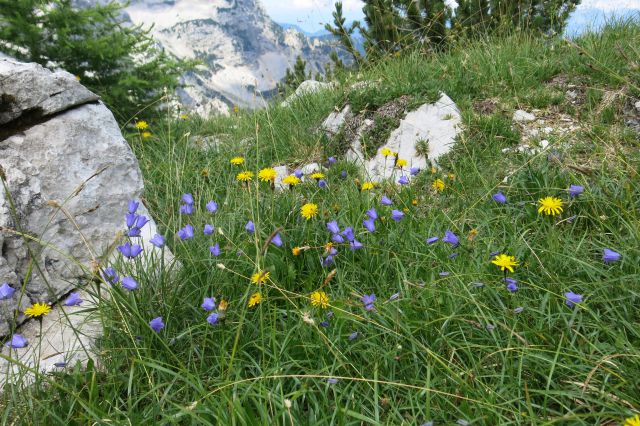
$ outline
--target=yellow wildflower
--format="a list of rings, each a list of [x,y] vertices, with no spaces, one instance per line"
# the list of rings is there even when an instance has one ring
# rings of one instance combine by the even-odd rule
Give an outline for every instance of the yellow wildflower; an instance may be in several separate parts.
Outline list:
[[[386,147],[383,147],[380,152],[384,157],[392,156],[393,155],[393,151],[390,149]]]
[[[297,247],[292,248],[292,254],[295,256],[299,256],[302,250],[300,249],[302,248],[295,246]]]
[[[397,167],[401,168],[407,166],[407,160],[403,159],[397,159],[396,164]]]
[[[147,122],[142,120],[138,121],[137,121],[135,125],[138,130],[146,130],[149,126]]]
[[[308,203],[301,207],[300,212],[301,216],[308,220],[317,215],[318,211],[318,204]]]
[[[491,263],[501,268],[501,271],[509,270],[509,272],[514,273],[514,267],[518,265],[515,257],[508,255],[504,254],[500,254],[495,256]]]
[[[265,283],[269,278],[270,274],[270,272],[260,271],[255,273],[254,273],[251,278],[251,282],[258,285]]]
[[[438,179],[435,180],[432,185],[432,188],[439,192],[443,191],[445,188],[445,184],[443,180],[438,178]]]
[[[312,178],[317,180],[322,179],[326,176],[324,174],[319,172],[316,172],[311,175],[311,179]]]
[[[254,173],[249,171],[245,171],[238,173],[236,177],[237,180],[243,182],[248,182],[252,180],[254,175]]]
[[[277,173],[275,169],[271,168],[265,168],[261,170],[260,170],[258,174],[259,179],[264,182],[274,182],[277,175]]]
[[[626,419],[624,424],[622,425],[625,426],[640,426],[640,415],[636,414],[635,417],[630,417]]]
[[[248,303],[249,308],[250,307],[253,307],[258,304],[263,300],[262,296],[260,292],[257,292],[250,296]]]
[[[329,299],[325,292],[323,291],[315,291],[310,295],[311,303],[313,306],[320,307],[323,309],[327,308],[329,303]]]
[[[24,310],[24,314],[30,318],[37,318],[45,316],[51,312],[51,306],[45,303],[36,303]]]
[[[238,156],[231,158],[230,163],[233,165],[240,165],[244,163],[245,161],[244,157]]]
[[[141,135],[143,139],[150,138],[152,135],[152,133],[148,131],[143,131]]]
[[[364,182],[362,185],[361,190],[363,191],[370,190],[374,189],[375,185],[373,182]]]
[[[551,215],[555,215],[559,214],[563,212],[563,203],[561,199],[554,197],[546,197],[539,200],[539,206],[538,213],[542,214]]]
[[[282,183],[285,184],[293,186],[299,185],[301,181],[297,176],[293,175],[290,175],[283,178]]]

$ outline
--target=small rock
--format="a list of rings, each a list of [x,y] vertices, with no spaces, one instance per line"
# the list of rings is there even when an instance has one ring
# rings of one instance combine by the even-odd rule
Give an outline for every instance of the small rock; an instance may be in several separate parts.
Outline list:
[[[527,112],[523,110],[516,110],[513,115],[513,121],[518,122],[530,122],[535,120],[535,115],[531,113]]]
[[[274,186],[276,190],[281,190],[285,189],[286,185],[282,183],[282,181],[288,174],[288,170],[286,166],[277,166],[273,169],[277,172],[276,177],[274,182]]]
[[[549,145],[550,143],[549,141],[545,139],[546,140],[541,140],[540,143],[540,147],[541,145],[542,149],[546,149]]]
[[[640,101],[638,101],[635,103],[635,107],[639,114],[640,112]]]

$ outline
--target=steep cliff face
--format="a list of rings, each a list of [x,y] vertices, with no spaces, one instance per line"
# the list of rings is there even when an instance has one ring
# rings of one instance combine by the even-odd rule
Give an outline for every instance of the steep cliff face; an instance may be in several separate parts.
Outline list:
[[[179,58],[197,59],[202,62],[197,71],[184,76],[183,81],[189,86],[178,92],[182,104],[200,113],[219,112],[226,113],[234,104],[247,109],[264,106],[266,99],[274,94],[277,82],[281,80],[287,68],[292,66],[300,54],[314,73],[323,69],[332,48],[329,43],[309,38],[295,29],[283,29],[270,18],[258,0],[132,0],[126,8],[126,13],[133,23],[152,27],[152,35],[167,51]],[[79,4],[91,4],[101,0],[79,0]]]

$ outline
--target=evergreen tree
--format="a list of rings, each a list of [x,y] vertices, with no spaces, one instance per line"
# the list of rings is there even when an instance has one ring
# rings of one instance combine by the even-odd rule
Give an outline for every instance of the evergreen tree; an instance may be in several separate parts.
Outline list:
[[[285,75],[282,81],[277,85],[279,94],[284,94],[290,91],[294,90],[304,81],[310,79],[312,75],[311,72],[306,73],[306,63],[301,56],[298,56],[294,65],[293,70],[289,68],[286,70]]]
[[[157,48],[148,31],[123,20],[122,6],[116,3],[84,8],[75,8],[70,0],[0,0],[0,50],[20,60],[34,62],[50,68],[61,68],[77,76],[85,86],[100,96],[122,123],[136,116],[144,116],[154,109],[148,106],[159,104],[165,87],[171,94],[179,84],[178,79],[181,74],[193,68],[194,63],[176,61]]]
[[[362,61],[361,53],[357,50],[352,38],[355,31],[359,28],[360,24],[358,21],[354,21],[351,25],[347,26],[346,24],[346,20],[343,15],[343,10],[341,1],[340,2],[335,3],[335,10],[332,15],[333,15],[335,28],[329,24],[325,24],[325,29],[337,38],[340,43],[353,58],[355,63],[358,64]],[[332,58],[333,62],[337,64],[336,60]]]

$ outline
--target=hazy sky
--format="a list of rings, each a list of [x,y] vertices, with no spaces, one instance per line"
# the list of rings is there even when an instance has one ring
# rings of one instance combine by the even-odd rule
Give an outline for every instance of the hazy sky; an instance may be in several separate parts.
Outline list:
[[[307,31],[314,32],[322,29],[324,23],[333,21],[331,14],[333,13],[335,0],[261,0],[264,5],[271,16],[276,22],[295,24]],[[633,9],[640,10],[640,0],[583,0],[579,8],[583,10],[586,9],[595,9],[610,13],[622,9]],[[361,12],[362,4],[360,0],[343,0],[343,8],[348,21],[361,18],[362,14]]]

